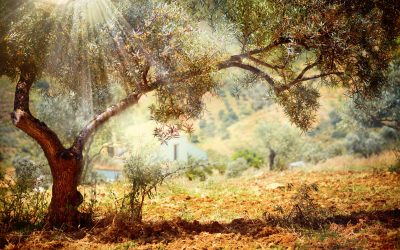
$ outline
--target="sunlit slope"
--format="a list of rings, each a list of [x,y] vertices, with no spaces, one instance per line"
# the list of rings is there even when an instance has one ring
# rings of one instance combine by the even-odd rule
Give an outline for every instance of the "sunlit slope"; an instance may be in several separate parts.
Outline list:
[[[255,141],[257,125],[267,122],[275,122],[292,126],[289,118],[284,113],[282,108],[278,104],[273,104],[246,116],[239,116],[239,120],[237,122],[226,128],[229,132],[230,138],[224,140],[218,135],[209,138],[205,137],[199,144],[203,149],[213,151],[223,155],[230,156],[235,150],[243,148],[252,148]],[[347,98],[343,90],[338,88],[321,88],[320,108],[317,112],[316,120],[314,127],[319,123],[329,118],[328,115],[332,110],[340,110],[340,103],[344,101]],[[213,98],[207,98],[207,111],[206,115],[209,117],[213,117],[217,127],[221,126],[221,122],[217,119],[219,110],[224,109],[223,101],[218,96]],[[238,113],[238,105],[232,96],[228,98],[228,100],[233,110]]]

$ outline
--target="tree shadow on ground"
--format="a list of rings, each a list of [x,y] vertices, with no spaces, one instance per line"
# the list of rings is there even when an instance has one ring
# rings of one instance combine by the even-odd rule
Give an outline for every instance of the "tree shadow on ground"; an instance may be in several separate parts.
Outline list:
[[[45,243],[46,246],[52,242],[51,248],[61,248],[65,242],[73,240],[80,240],[86,237],[90,242],[107,243],[120,243],[133,240],[141,244],[159,242],[168,243],[178,239],[191,238],[202,233],[217,234],[237,234],[256,239],[267,237],[287,231],[287,227],[301,229],[309,229],[307,226],[276,221],[272,223],[262,219],[249,219],[241,218],[235,219],[228,223],[220,223],[216,221],[201,223],[198,221],[186,221],[179,218],[171,220],[155,221],[154,222],[148,221],[141,223],[135,223],[123,216],[111,216],[98,220],[93,228],[83,228],[75,232],[49,231],[36,231],[28,234],[14,233],[0,235],[0,249],[11,243],[17,246],[23,246],[29,250],[29,243],[36,237],[40,238],[33,241]],[[383,224],[387,228],[400,228],[400,209],[393,210],[367,211],[355,212],[349,215],[337,215],[326,219],[321,224],[327,226],[333,223],[345,226],[354,225],[362,221],[367,224],[371,225],[378,222]]]
[[[147,222],[139,224],[130,222],[121,218],[115,217],[111,223],[106,218],[98,223],[97,227],[93,228],[89,233],[97,234],[102,242],[120,242],[127,239],[138,240],[146,242],[163,241],[168,242],[178,238],[199,234],[203,232],[214,234],[220,233],[223,234],[239,234],[254,238],[260,238],[281,232],[283,223],[271,223],[262,219],[245,219],[243,218],[235,219],[228,223],[220,223],[216,221],[203,223],[196,221],[186,221],[179,218],[167,221]],[[320,224],[327,225],[333,223],[344,226],[358,224],[361,220],[368,224],[373,224],[377,222],[383,223],[388,228],[396,228],[400,227],[400,209],[393,210],[373,211],[365,211],[355,212],[349,215],[338,215],[328,218]],[[289,226],[292,228],[308,228],[304,225],[298,224]]]

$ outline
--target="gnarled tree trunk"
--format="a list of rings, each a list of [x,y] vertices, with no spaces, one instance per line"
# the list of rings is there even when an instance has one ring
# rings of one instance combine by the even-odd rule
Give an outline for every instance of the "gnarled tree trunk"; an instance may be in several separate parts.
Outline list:
[[[82,168],[82,153],[73,151],[72,149],[65,149],[56,134],[44,123],[35,118],[31,113],[29,109],[29,95],[30,89],[35,79],[34,70],[28,65],[24,65],[21,69],[20,78],[16,87],[14,105],[14,111],[11,116],[14,125],[36,140],[42,148],[50,166],[53,179],[52,196],[47,218],[49,225],[59,227],[63,226],[72,227],[76,227],[82,220],[77,208],[83,201],[82,196],[77,190],[78,183]]]
[[[132,93],[115,105],[107,109],[101,114],[88,123],[79,134],[71,148],[65,148],[62,144],[57,135],[43,122],[35,118],[31,113],[29,107],[29,94],[31,87],[35,80],[35,68],[27,64],[20,67],[21,72],[19,80],[16,87],[14,103],[14,110],[11,115],[13,124],[34,139],[41,146],[48,161],[51,170],[53,181],[51,201],[47,217],[47,221],[50,226],[59,227],[75,228],[79,225],[85,224],[89,221],[78,210],[79,205],[83,202],[83,198],[77,189],[83,168],[84,161],[82,154],[86,143],[95,132],[97,128],[114,116],[125,110],[129,107],[137,103],[142,93]],[[147,92],[155,89],[158,85],[154,84],[152,88],[145,89]]]
[[[64,225],[74,228],[81,224],[86,224],[87,222],[82,215],[78,211],[78,207],[83,201],[83,197],[77,189],[82,169],[82,157],[73,153],[69,150],[65,150],[55,157],[48,159],[51,169],[53,179],[52,192],[52,197],[48,213],[48,217],[47,219],[50,225],[58,227],[62,227]]]

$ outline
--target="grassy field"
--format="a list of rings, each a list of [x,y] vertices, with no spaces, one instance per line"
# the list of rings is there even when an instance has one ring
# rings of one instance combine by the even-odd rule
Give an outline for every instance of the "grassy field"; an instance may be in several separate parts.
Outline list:
[[[5,249],[288,249],[400,249],[400,174],[387,172],[387,164],[391,164],[392,155],[384,154],[379,157],[373,158],[370,163],[353,161],[354,166],[341,166],[329,169],[323,166],[278,172],[270,172],[264,169],[250,170],[239,178],[229,179],[217,174],[204,181],[189,181],[182,177],[171,179],[159,189],[155,198],[146,201],[144,212],[144,221],[140,224],[130,222],[125,215],[117,214],[118,200],[112,197],[118,197],[127,190],[123,183],[104,184],[96,186],[96,197],[98,201],[94,208],[97,217],[92,227],[82,229],[73,233],[65,233],[58,231],[13,232],[2,237],[9,242]],[[81,187],[86,196],[86,204],[82,205],[83,210],[89,206],[90,187]],[[319,188],[305,191],[304,187],[315,187]],[[378,163],[372,167],[372,161]]]

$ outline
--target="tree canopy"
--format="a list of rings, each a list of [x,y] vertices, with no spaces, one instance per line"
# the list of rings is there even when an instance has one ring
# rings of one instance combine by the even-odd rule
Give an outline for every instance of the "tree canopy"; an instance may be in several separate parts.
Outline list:
[[[224,68],[239,67],[263,79],[268,85],[293,122],[305,130],[313,123],[315,110],[318,106],[318,83],[312,80],[321,78],[323,84],[344,86],[352,93],[371,96],[378,92],[385,79],[399,29],[399,4],[395,1],[325,1],[321,0],[305,1],[300,0],[230,1],[213,0],[196,2],[186,1],[143,1],[135,3],[128,1],[59,1],[61,6],[54,1],[39,0],[35,1],[1,1],[1,57],[2,61],[0,73],[15,78],[24,67],[31,67],[37,78],[47,78],[64,87],[76,90],[77,98],[92,99],[98,114],[114,101],[107,94],[109,84],[119,84],[126,94],[147,88],[155,88],[158,102],[151,108],[155,120],[165,123],[175,120],[186,121],[200,116],[203,105],[201,97],[207,92],[212,92],[219,86],[213,77],[213,72]],[[233,56],[222,45],[227,34],[233,35],[241,50]],[[204,22],[221,24],[211,32],[205,28]],[[92,89],[91,97],[85,94]]]

